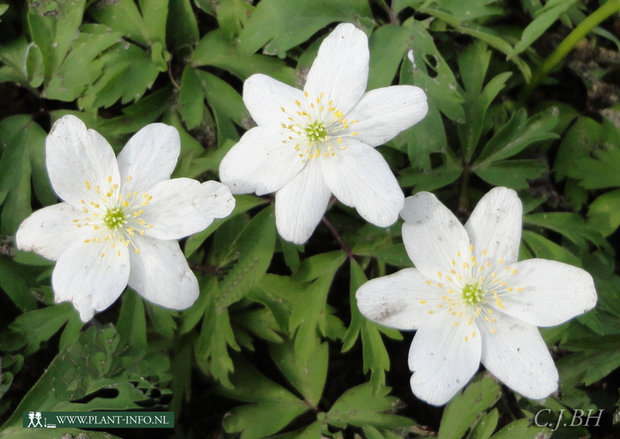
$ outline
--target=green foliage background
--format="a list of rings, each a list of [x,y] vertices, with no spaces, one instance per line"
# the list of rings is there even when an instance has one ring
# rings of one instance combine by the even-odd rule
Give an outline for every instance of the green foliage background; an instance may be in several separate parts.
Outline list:
[[[176,413],[176,431],[159,431],[159,438],[383,438],[431,436],[472,439],[618,437],[620,367],[620,276],[616,265],[620,218],[619,20],[617,13],[593,28],[549,76],[537,73],[553,49],[606,2],[567,0],[260,0],[31,0],[0,3],[0,320],[0,439],[148,437],[139,430],[100,432],[29,430],[21,428],[21,413],[26,410],[170,409]],[[53,122],[64,114],[75,114],[107,138],[118,151],[131,134],[150,122],[164,121],[181,132],[182,153],[174,175],[216,180],[220,159],[253,123],[241,100],[242,81],[258,71],[300,88],[321,41],[337,22],[351,22],[369,34],[371,57],[369,89],[394,84],[415,84],[427,91],[430,109],[427,118],[379,149],[394,170],[406,195],[430,189],[464,220],[481,195],[495,185],[517,189],[526,209],[521,258],[542,257],[585,267],[595,278],[599,299],[597,309],[563,326],[542,330],[560,372],[560,392],[542,402],[525,399],[502,386],[483,371],[444,408],[432,408],[411,396],[406,359],[411,336],[365,321],[356,308],[354,293],[364,281],[410,265],[400,238],[400,223],[383,230],[363,222],[354,211],[336,202],[305,247],[280,240],[275,230],[272,197],[239,196],[233,214],[185,241],[184,251],[201,284],[201,296],[191,309],[177,313],[148,304],[130,290],[117,303],[84,326],[70,304],[54,305],[49,279],[53,264],[35,255],[15,250],[14,234],[20,222],[34,210],[56,202],[44,165],[44,140]],[[599,426],[571,426],[571,410],[604,410]],[[551,424],[564,415],[558,431],[534,425],[534,414],[548,408]],[[619,0],[607,0],[607,8],[620,9]]]

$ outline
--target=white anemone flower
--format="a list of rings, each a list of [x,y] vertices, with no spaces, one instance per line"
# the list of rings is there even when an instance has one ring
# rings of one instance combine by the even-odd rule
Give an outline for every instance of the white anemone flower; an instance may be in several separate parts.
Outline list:
[[[149,301],[167,308],[180,310],[190,307],[198,297],[198,283],[176,240],[204,229],[216,218],[226,217],[234,208],[234,199],[229,189],[221,183],[210,181],[203,183],[187,178],[170,178],[180,152],[180,138],[176,128],[160,123],[148,124],[132,137],[117,158],[108,142],[97,132],[87,128],[76,116],[64,116],[55,123],[46,140],[46,166],[53,189],[64,202],[40,209],[22,222],[16,236],[17,248],[36,253],[57,262],[52,275],[52,285],[56,302],[71,301],[85,323],[97,312],[108,308],[128,285]]]
[[[421,120],[428,111],[425,93],[419,88],[407,85],[385,87],[366,92],[369,66],[368,39],[364,33],[351,24],[340,24],[322,43],[309,72],[303,91],[261,74],[252,75],[244,82],[243,101],[258,126],[247,131],[220,163],[220,179],[237,194],[254,192],[259,195],[275,192],[276,227],[283,239],[301,244],[309,238],[323,216],[332,193],[345,205],[354,207],[364,219],[378,226],[387,227],[396,221],[404,202],[404,195],[383,156],[374,149]]]
[[[515,192],[506,188],[494,188],[482,198],[463,227],[454,215],[430,193],[422,192],[407,198],[401,215],[405,221],[402,230],[405,247],[416,268],[408,268],[387,276],[371,280],[360,287],[356,294],[359,310],[368,318],[383,325],[404,330],[417,330],[409,352],[409,367],[413,373],[410,384],[414,395],[433,405],[444,405],[475,375],[481,361],[487,370],[515,391],[529,398],[542,399],[557,390],[559,373],[537,328],[558,325],[593,308],[597,299],[592,277],[582,269],[556,261],[537,259],[517,261],[522,227],[522,205]]]

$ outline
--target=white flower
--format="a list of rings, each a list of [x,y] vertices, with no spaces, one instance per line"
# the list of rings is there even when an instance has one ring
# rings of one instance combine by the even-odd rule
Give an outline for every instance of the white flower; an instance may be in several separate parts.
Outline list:
[[[416,396],[434,405],[444,405],[467,383],[477,370],[480,362],[494,375],[514,390],[527,397],[537,399],[546,397],[557,389],[558,374],[547,348],[537,328],[558,325],[593,308],[597,299],[592,277],[582,269],[552,260],[533,259],[517,262],[521,232],[522,206],[515,192],[505,188],[495,188],[482,198],[464,227],[451,212],[430,193],[422,192],[406,199],[403,211],[403,240],[409,256],[416,266],[366,283],[356,293],[359,309],[367,318],[387,326],[407,330],[417,330],[409,352],[409,366],[412,371],[411,388]]]
[[[117,158],[107,141],[95,131],[89,129],[75,116],[64,116],[55,123],[46,140],[46,165],[53,189],[64,202],[37,210],[21,224],[16,236],[17,246],[23,250],[32,251],[57,262],[52,275],[52,284],[56,302],[71,301],[85,322],[91,319],[95,311],[102,311],[114,302],[128,284],[147,300],[171,309],[184,309],[192,305],[198,296],[197,280],[175,240],[204,229],[216,218],[226,217],[234,207],[234,199],[228,188],[218,182],[210,181],[203,183],[187,178],[169,179],[180,152],[180,139],[176,128],[159,123],[147,125],[132,137]]]
[[[426,94],[417,87],[405,85],[380,88],[365,93],[369,66],[369,51],[367,36],[351,24],[340,24],[322,43],[302,91],[261,74],[252,75],[244,82],[243,101],[258,126],[247,131],[220,163],[220,178],[235,193],[255,192],[258,196],[276,191],[276,222],[279,233],[284,239],[301,244],[309,238],[324,214],[332,193],[344,204],[354,207],[363,218],[377,226],[387,227],[395,222],[404,202],[404,196],[395,178],[381,154],[374,149],[422,119],[427,113]]]

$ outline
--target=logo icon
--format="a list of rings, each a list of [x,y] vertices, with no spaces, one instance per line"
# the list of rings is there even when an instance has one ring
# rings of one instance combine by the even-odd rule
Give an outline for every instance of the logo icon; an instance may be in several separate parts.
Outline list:
[[[42,418],[41,412],[34,412],[30,411],[28,414],[29,424],[28,422],[27,428],[35,428],[40,427],[42,428],[43,426],[41,422],[41,416]]]

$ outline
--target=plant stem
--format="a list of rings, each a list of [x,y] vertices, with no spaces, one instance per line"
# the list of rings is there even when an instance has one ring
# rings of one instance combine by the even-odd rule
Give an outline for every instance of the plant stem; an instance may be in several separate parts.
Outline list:
[[[470,169],[470,165],[464,161],[462,178],[458,204],[458,210],[463,214],[467,212],[469,208],[469,191]]]
[[[564,39],[548,57],[534,74],[529,82],[523,89],[518,99],[522,102],[526,102],[531,93],[558,63],[563,60],[579,41],[585,37],[590,31],[593,28],[610,16],[620,10],[620,0],[609,0],[587,17]]]
[[[353,259],[353,255],[352,251],[349,246],[345,243],[332,223],[324,216],[322,219],[322,221],[341,246],[342,250],[346,253],[348,259]]]

